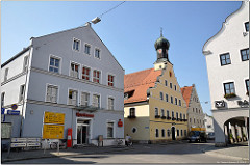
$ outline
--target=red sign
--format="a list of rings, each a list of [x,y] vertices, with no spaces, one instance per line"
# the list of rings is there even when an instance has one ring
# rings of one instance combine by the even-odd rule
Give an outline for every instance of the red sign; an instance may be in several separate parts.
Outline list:
[[[123,127],[123,123],[120,118],[118,122],[118,127]]]
[[[76,115],[76,116],[80,117],[84,117],[82,116],[87,117],[94,117],[94,114],[90,114],[82,113],[77,112]]]

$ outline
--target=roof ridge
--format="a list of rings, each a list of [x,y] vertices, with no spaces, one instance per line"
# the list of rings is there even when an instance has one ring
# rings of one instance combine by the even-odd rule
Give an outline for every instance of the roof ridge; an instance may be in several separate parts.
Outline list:
[[[130,75],[137,74],[141,72],[152,70],[154,68],[148,68],[148,69],[140,71],[127,74],[124,76]]]

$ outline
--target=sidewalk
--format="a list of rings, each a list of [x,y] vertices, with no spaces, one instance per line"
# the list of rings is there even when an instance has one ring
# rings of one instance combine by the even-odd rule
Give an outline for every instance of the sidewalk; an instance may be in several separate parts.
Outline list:
[[[1,155],[1,163],[13,161],[25,160],[32,159],[46,158],[59,157],[69,156],[82,155],[86,155],[103,154],[107,154],[121,152],[125,150],[126,150],[125,146],[106,146],[102,147],[94,146],[87,146],[80,148],[76,148],[60,149],[58,154],[56,149],[47,149],[44,155],[44,149],[43,149],[23,150],[19,152],[14,151],[10,152],[10,153],[9,157],[7,152],[2,152]]]
[[[249,149],[248,142],[241,142],[243,143],[233,144],[229,144],[228,146],[224,147],[218,147],[214,146],[214,145],[207,148],[203,151],[206,154],[213,156],[223,157],[227,157],[231,158],[245,161],[249,161]]]

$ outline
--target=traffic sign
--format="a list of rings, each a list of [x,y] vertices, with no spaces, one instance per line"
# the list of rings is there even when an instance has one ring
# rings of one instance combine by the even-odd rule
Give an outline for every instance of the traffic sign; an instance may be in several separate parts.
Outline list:
[[[4,114],[5,110],[5,108],[1,108],[1,114]]]
[[[12,104],[11,107],[12,110],[16,110],[18,108],[17,104]]]
[[[65,114],[63,113],[45,112],[44,119],[44,123],[56,123],[64,125],[65,121]]]
[[[43,139],[63,139],[64,137],[64,126],[52,125],[44,125],[43,130]]]
[[[7,114],[12,115],[20,115],[20,111],[12,110],[7,110]]]

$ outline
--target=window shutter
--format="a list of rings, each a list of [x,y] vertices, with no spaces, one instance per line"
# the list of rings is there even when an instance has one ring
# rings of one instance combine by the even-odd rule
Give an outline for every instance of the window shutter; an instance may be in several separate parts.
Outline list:
[[[51,101],[51,87],[49,85],[47,88],[47,101]]]

